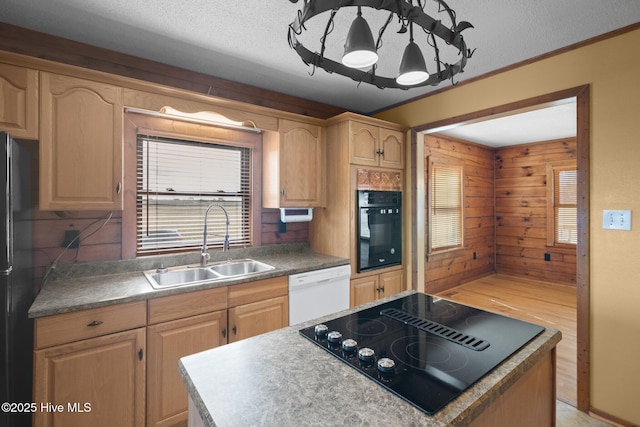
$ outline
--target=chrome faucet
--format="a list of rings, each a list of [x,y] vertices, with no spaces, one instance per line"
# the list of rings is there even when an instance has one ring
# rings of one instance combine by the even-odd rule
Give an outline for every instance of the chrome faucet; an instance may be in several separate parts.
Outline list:
[[[228,251],[230,246],[229,239],[229,225],[230,223],[228,214],[225,208],[221,205],[217,203],[211,203],[207,208],[205,214],[204,221],[203,242],[201,250],[201,265],[207,265],[210,258],[210,254],[208,253],[207,238],[207,229],[208,215],[211,208],[218,206],[224,212],[226,219],[226,232],[224,237],[224,241],[222,251]]]

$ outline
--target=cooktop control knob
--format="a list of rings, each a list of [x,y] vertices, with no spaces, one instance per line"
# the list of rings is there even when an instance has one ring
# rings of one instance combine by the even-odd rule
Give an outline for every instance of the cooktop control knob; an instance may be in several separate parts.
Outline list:
[[[355,352],[357,349],[357,343],[355,340],[351,339],[345,339],[342,343],[342,347],[343,351],[350,354]]]
[[[336,331],[332,331],[327,334],[327,338],[330,343],[335,344],[339,344],[342,340],[342,335],[340,332]]]
[[[388,358],[380,358],[377,363],[377,367],[380,372],[383,373],[390,373],[394,371],[395,363],[392,359]]]
[[[328,327],[324,324],[320,324],[315,326],[314,331],[316,337],[321,339],[326,338],[328,331]]]
[[[375,353],[373,349],[365,347],[366,348],[361,348],[358,352],[358,356],[359,360],[365,364],[372,364],[375,358]]]

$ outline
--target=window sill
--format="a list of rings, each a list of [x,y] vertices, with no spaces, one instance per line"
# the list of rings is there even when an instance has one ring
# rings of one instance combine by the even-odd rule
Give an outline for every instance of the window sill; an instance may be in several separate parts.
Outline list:
[[[455,248],[449,249],[436,252],[428,253],[426,254],[425,259],[428,261],[433,261],[450,258],[457,256],[461,254],[466,250],[462,247],[457,247]]]

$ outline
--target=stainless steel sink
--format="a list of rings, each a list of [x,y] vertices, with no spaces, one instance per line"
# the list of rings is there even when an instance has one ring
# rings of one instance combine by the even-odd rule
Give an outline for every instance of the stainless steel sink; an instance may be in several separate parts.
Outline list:
[[[268,271],[276,267],[250,259],[239,260],[227,261],[207,266],[188,266],[154,270],[144,272],[145,276],[154,289],[158,289],[188,285],[213,281],[218,281],[232,278],[236,279],[243,276]]]
[[[219,274],[224,277],[234,277],[258,273],[272,270],[276,267],[251,259],[246,259],[240,260],[229,261],[218,264],[211,265],[209,268],[214,272]]]
[[[172,287],[221,279],[223,277],[207,268],[194,268],[184,267],[179,269],[164,271],[160,269],[158,270],[148,271],[144,273],[147,278],[153,287],[157,289],[161,288]]]

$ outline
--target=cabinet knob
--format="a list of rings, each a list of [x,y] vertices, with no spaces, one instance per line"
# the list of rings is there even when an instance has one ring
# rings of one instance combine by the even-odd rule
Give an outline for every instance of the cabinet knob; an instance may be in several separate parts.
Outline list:
[[[122,189],[122,185],[119,181],[116,186],[116,193],[119,194],[121,193]]]
[[[234,325],[232,329],[234,335],[238,334],[237,333],[236,325]]]
[[[285,196],[285,189],[283,189],[285,188],[281,189],[281,197],[284,198]]]
[[[227,333],[226,328],[223,328],[221,332],[222,332],[222,335],[225,339],[227,335]]]
[[[104,321],[95,320],[87,324],[87,327],[93,327],[101,325],[103,322]]]

